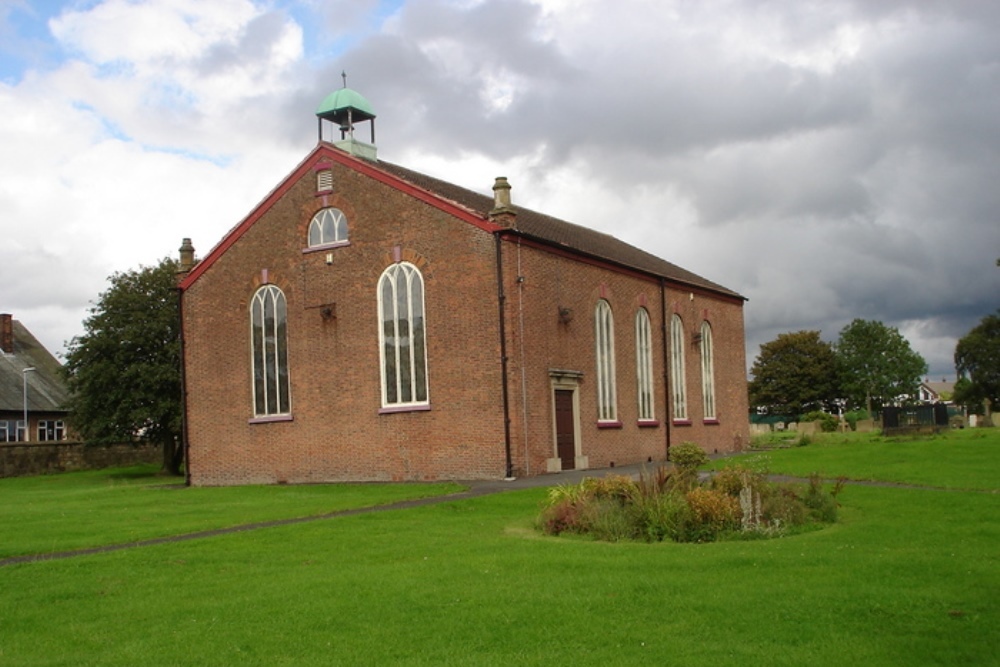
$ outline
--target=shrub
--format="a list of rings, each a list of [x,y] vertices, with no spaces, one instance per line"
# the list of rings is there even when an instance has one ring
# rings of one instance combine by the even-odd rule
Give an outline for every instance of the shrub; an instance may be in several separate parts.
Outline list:
[[[579,509],[576,503],[563,499],[544,508],[539,521],[541,529],[548,534],[559,535],[565,532],[579,532],[580,527],[579,518]]]
[[[849,424],[852,430],[857,430],[857,421],[870,418],[868,411],[864,409],[859,409],[857,410],[850,411],[844,414],[844,418]]]
[[[766,484],[765,477],[766,472],[755,470],[749,467],[737,464],[728,466],[714,475],[711,482],[711,488],[718,490],[730,496],[738,498],[743,488],[750,488],[759,491]]]
[[[692,442],[684,442],[670,448],[669,458],[676,468],[676,477],[675,484],[685,491],[694,487],[697,482],[697,469],[708,462],[708,456],[698,445]]]
[[[762,502],[762,518],[765,524],[781,526],[796,526],[804,524],[809,517],[809,513],[802,500],[793,490],[787,487],[780,487],[774,492],[765,496]]]
[[[686,494],[686,500],[691,512],[691,523],[686,536],[690,541],[712,541],[721,533],[728,530],[734,530],[739,527],[742,514],[738,500],[719,491],[701,487],[696,487]]]
[[[709,459],[706,453],[696,444],[692,442],[684,442],[670,448],[670,460],[678,470],[683,472],[692,471],[707,463]]]
[[[809,479],[809,483],[802,501],[813,518],[818,521],[829,523],[835,522],[837,518],[837,502],[833,494],[824,492],[821,479],[818,473],[813,473]],[[838,483],[837,492],[842,487],[842,483]]]
[[[837,417],[829,413],[821,411],[814,411],[801,416],[800,422],[820,422],[820,428],[822,432],[836,432],[839,422]]]
[[[625,507],[619,501],[608,499],[595,499],[582,505],[579,516],[579,532],[584,533],[597,540],[615,542],[635,538],[634,526]]]
[[[631,505],[630,510],[636,538],[649,542],[661,541],[668,539],[682,542],[691,521],[691,510],[684,497],[677,493],[661,493],[638,496]]]
[[[790,485],[777,485],[766,482],[766,457],[751,457],[739,465],[730,466],[717,473],[710,484],[698,485],[693,462],[707,458],[694,444],[686,443],[684,463],[676,474],[661,466],[650,474],[643,470],[638,481],[619,475],[583,479],[580,483],[563,485],[550,489],[548,502],[535,523],[547,534],[575,533],[606,541],[639,540],[650,542],[668,539],[680,542],[706,542],[721,538],[754,539],[779,535],[788,527],[799,526],[813,521],[831,522],[836,520],[836,496],[844,486],[841,478],[830,493],[823,491],[821,478],[814,474],[803,492]]]

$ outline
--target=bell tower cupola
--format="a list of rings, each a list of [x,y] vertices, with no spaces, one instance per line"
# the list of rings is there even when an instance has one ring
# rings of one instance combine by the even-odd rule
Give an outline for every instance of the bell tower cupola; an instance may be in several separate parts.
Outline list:
[[[343,87],[327,96],[317,108],[319,142],[324,140],[324,122],[335,124],[334,133],[339,131],[340,136],[339,140],[333,139],[334,145],[354,155],[371,160],[377,160],[374,122],[376,115],[370,103],[361,95],[346,86],[347,74],[342,72]],[[370,144],[355,138],[355,126],[366,121],[370,123]]]

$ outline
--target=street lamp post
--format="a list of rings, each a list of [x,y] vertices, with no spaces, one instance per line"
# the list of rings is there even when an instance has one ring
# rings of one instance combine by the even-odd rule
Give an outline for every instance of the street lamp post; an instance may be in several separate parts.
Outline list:
[[[30,434],[28,418],[28,404],[27,381],[27,374],[36,370],[35,366],[22,369],[23,387],[23,407],[24,429],[24,441],[26,442],[30,441]]]

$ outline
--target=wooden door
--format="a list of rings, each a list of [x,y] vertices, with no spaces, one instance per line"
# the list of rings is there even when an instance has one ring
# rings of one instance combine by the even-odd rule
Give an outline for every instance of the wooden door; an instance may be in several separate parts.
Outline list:
[[[576,452],[575,447],[575,424],[573,400],[573,391],[556,389],[555,396],[556,435],[557,454],[561,461],[562,470],[570,470],[575,469]]]

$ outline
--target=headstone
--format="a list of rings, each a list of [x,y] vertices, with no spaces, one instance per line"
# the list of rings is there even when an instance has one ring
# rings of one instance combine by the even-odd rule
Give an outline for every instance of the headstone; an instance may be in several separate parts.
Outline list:
[[[866,433],[874,431],[875,427],[873,419],[859,419],[856,424],[856,431],[862,433]]]

